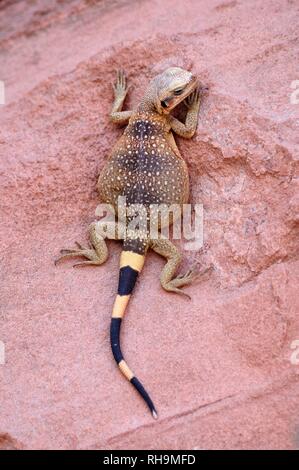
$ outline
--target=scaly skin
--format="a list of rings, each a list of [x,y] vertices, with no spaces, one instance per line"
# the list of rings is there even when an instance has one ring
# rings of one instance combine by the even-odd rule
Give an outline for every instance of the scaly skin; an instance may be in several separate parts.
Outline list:
[[[118,196],[125,196],[127,207],[133,204],[141,204],[145,207],[147,222],[149,219],[150,209],[154,204],[181,205],[188,202],[189,194],[189,179],[187,167],[175,143],[173,132],[185,138],[191,138],[196,130],[200,104],[201,92],[196,79],[191,73],[174,66],[156,77],[151,81],[142,101],[134,111],[123,111],[122,109],[128,90],[126,77],[123,71],[118,71],[114,89],[114,101],[110,116],[112,121],[118,124],[128,124],[123,135],[115,145],[98,181],[98,189],[102,201],[112,205],[117,213]],[[175,277],[176,271],[181,260],[181,254],[173,243],[161,235],[152,240],[147,229],[136,237],[131,233],[126,231],[127,227],[112,222],[92,223],[89,230],[91,243],[89,247],[83,247],[77,243],[77,248],[69,250],[62,250],[60,259],[83,255],[87,260],[75,265],[99,265],[104,263],[109,255],[105,238],[112,238],[123,241],[123,250],[120,263],[120,274],[119,287],[112,314],[111,333],[111,343],[113,354],[121,371],[134,386],[145,400],[155,418],[157,417],[156,410],[149,396],[124,360],[120,349],[119,338],[120,325],[137,277],[143,266],[145,256],[149,247],[168,260],[161,274],[161,285],[165,290],[185,295],[181,288],[191,283],[198,274],[191,270]],[[171,110],[183,101],[188,108],[185,123],[181,122],[170,114]]]

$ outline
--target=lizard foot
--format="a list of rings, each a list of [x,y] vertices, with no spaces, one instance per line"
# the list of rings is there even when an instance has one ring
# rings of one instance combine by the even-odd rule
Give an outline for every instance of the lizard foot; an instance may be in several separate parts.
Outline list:
[[[118,99],[118,98],[123,100],[126,96],[131,86],[127,86],[127,79],[124,71],[120,69],[118,70],[117,71],[117,75],[115,83],[113,83],[114,94],[116,99]]]
[[[91,244],[90,243],[88,248],[84,247],[80,244],[76,241],[77,249],[64,249],[60,250],[61,256],[54,261],[55,265],[61,260],[73,257],[77,257],[81,256],[86,257],[88,261],[79,262],[74,264],[74,267],[78,266],[93,265],[99,265],[103,262],[99,257],[97,253]]]
[[[213,266],[209,266],[202,269],[198,269],[198,267],[194,266],[185,273],[179,274],[173,279],[163,286],[165,290],[183,295],[187,297],[191,300],[191,296],[182,290],[181,288],[192,283],[194,281],[208,272],[212,271]]]
[[[187,297],[191,300],[191,296],[182,290],[181,287],[192,283],[196,278],[199,274],[197,270],[195,269],[191,269],[186,272],[187,273],[181,274],[180,274],[175,278],[170,281],[166,284],[163,285],[164,289],[171,292],[175,292],[176,293]]]
[[[209,89],[206,87],[198,86],[184,101],[185,106],[189,109],[193,108],[194,107],[199,106],[202,94]]]

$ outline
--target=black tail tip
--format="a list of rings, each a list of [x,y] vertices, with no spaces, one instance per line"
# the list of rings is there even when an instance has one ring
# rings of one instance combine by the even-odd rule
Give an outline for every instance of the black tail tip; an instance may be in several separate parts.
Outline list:
[[[154,419],[158,419],[158,415],[154,405],[150,397],[139,380],[134,376],[130,381],[134,387],[142,397],[146,403],[151,412]]]

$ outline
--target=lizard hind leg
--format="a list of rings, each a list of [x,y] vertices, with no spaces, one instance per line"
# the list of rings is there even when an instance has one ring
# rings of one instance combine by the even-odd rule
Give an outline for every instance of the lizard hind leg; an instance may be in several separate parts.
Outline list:
[[[119,240],[123,239],[124,235],[124,228],[120,223],[109,221],[104,222],[98,221],[100,222],[93,222],[89,227],[89,232],[90,242],[87,248],[76,242],[77,248],[60,250],[61,256],[54,261],[56,265],[60,260],[75,257],[82,257],[86,258],[86,261],[75,263],[74,266],[99,265],[103,264],[108,259],[108,249],[105,240],[106,238],[110,239]]]
[[[175,245],[169,240],[163,237],[161,237],[158,239],[151,240],[150,246],[154,251],[167,259],[167,262],[162,271],[160,277],[161,285],[166,291],[178,293],[178,294],[187,296],[190,300],[190,296],[181,289],[182,287],[192,283],[194,279],[198,276],[198,271],[191,269],[186,272],[187,273],[177,275],[175,278],[175,274],[180,263],[182,258],[181,254]]]

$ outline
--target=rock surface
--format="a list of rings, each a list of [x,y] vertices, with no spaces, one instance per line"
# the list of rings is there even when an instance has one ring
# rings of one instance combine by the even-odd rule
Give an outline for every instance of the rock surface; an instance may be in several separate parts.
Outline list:
[[[0,78],[6,86],[6,106],[0,105],[1,285],[0,339],[5,345],[5,364],[0,366],[1,394],[0,425],[0,448],[51,449],[207,449],[291,449],[299,446],[299,365],[291,364],[292,342],[299,339],[298,262],[298,181],[297,177],[299,105],[291,101],[291,83],[298,78],[298,2],[290,0],[206,0],[160,1],[15,1],[3,0],[0,7]],[[202,105],[197,135],[190,141],[177,140],[190,169],[193,201],[204,203],[204,248],[197,252],[185,252],[184,267],[195,262],[215,266],[212,273],[188,288],[191,302],[163,292],[157,275],[164,261],[150,253],[123,326],[123,347],[128,362],[147,386],[159,410],[159,420],[154,422],[139,397],[120,375],[111,357],[108,335],[111,309],[116,289],[120,245],[110,241],[110,257],[105,267],[74,270],[70,261],[55,267],[53,261],[61,247],[72,246],[75,240],[85,241],[87,224],[93,220],[97,203],[96,180],[112,145],[121,132],[108,121],[112,97],[111,81],[118,66],[125,67],[134,86],[126,105],[136,105],[150,77],[171,64],[191,68],[209,88]]]

